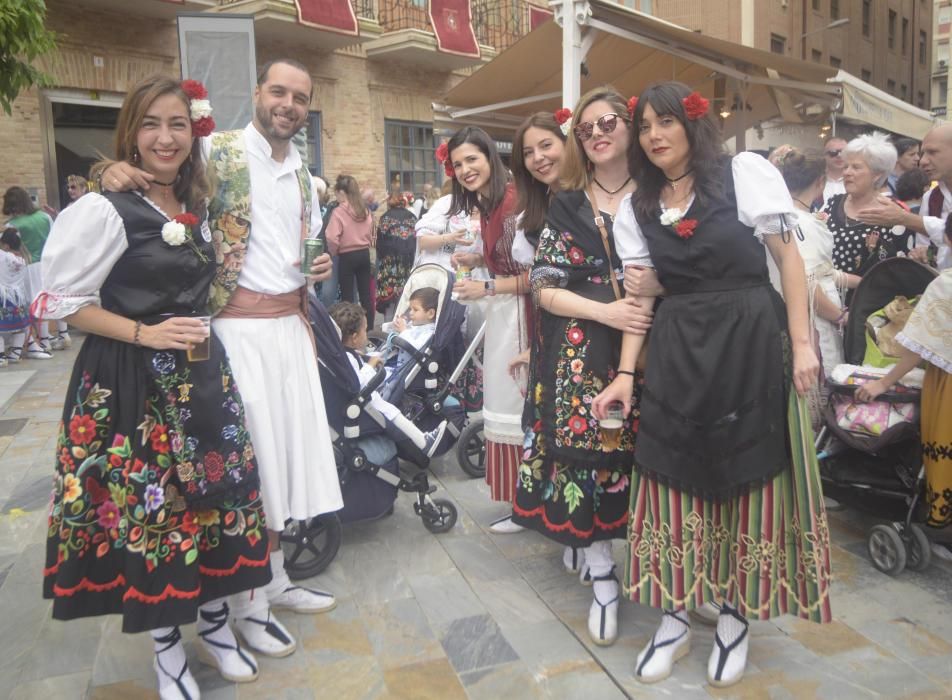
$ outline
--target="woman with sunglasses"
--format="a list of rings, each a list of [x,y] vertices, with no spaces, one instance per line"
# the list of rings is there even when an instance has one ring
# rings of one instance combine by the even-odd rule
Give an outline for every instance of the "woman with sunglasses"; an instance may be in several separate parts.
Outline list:
[[[690,648],[691,631],[687,610],[712,601],[722,605],[706,672],[710,685],[728,686],[743,678],[749,641],[747,618],[766,619],[788,612],[813,621],[829,621],[829,534],[806,405],[799,399],[815,382],[819,365],[809,336],[805,269],[790,231],[795,219],[793,203],[778,170],[751,152],[728,158],[705,99],[679,82],[652,85],[641,96],[633,113],[639,135],[628,155],[639,188],[615,220],[618,249],[624,262],[655,267],[665,292],[648,338],[648,354],[633,477],[626,590],[633,600],[663,609],[662,623],[636,661],[635,676],[646,684],[664,679]],[[635,360],[642,338],[626,335],[616,380],[592,405],[598,416],[608,402],[631,396]],[[786,307],[768,280],[765,247],[780,269]]]
[[[457,270],[485,266],[493,276],[490,280],[460,279],[453,288],[457,298],[464,303],[487,298],[483,369],[484,377],[483,414],[486,443],[486,480],[490,487],[492,500],[512,504],[523,434],[521,420],[523,401],[522,391],[507,371],[509,362],[528,347],[528,326],[526,296],[528,289],[528,267],[514,260],[512,250],[517,226],[515,208],[516,195],[492,138],[480,128],[463,127],[447,143],[448,160],[454,172],[449,217],[478,209],[483,243],[482,253],[453,253],[452,261]],[[490,531],[500,535],[521,531],[508,514],[490,525]]]
[[[614,88],[604,87],[588,92],[577,105],[561,166],[561,188],[549,205],[531,276],[532,290],[540,311],[532,348],[530,396],[531,422],[527,431],[514,508],[514,521],[570,548],[584,548],[585,566],[593,586],[594,597],[588,619],[588,631],[594,643],[608,646],[616,640],[619,587],[611,551],[611,539],[624,537],[628,518],[628,493],[637,412],[625,420],[616,449],[604,450],[598,422],[591,417],[591,401],[610,381],[617,364],[622,332],[642,332],[647,328],[650,312],[641,313],[633,299],[616,300],[611,278],[621,276],[620,262],[612,247],[612,220],[622,200],[635,189],[627,169],[627,150],[633,137],[624,99]],[[604,240],[594,218],[598,210],[608,238]],[[629,396],[629,402],[637,405],[637,397]]]

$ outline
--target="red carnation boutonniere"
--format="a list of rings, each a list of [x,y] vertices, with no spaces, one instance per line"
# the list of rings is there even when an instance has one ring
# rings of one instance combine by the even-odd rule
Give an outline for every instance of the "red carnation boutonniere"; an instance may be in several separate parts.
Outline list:
[[[695,91],[690,94],[682,100],[685,110],[686,115],[689,120],[696,120],[706,115],[709,108],[709,101]]]
[[[637,107],[638,101],[638,96],[632,96],[627,103],[627,108],[629,119],[633,119],[635,111]]]
[[[435,157],[444,167],[445,175],[449,178],[455,177],[455,172],[449,160],[449,151],[447,143],[441,143],[435,151]]]
[[[696,219],[687,219],[683,218],[684,212],[676,208],[663,210],[660,219],[660,223],[664,226],[671,227],[678,236],[685,240],[693,236],[696,227],[698,223]]]
[[[208,258],[199,248],[195,242],[193,232],[199,221],[196,215],[186,212],[176,216],[170,221],[163,225],[161,235],[164,242],[171,246],[188,245],[204,263],[208,263]]]
[[[569,123],[573,115],[572,111],[567,108],[560,108],[554,112],[554,117],[557,123],[559,124],[561,132],[566,136],[568,135],[570,125]]]

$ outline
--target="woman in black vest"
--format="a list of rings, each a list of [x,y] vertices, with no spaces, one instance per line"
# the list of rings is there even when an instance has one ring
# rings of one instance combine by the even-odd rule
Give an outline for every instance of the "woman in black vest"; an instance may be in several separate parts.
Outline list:
[[[35,316],[66,321],[89,334],[77,358],[67,391],[55,458],[54,492],[50,512],[42,595],[53,600],[52,617],[61,620],[120,613],[124,633],[150,632],[154,641],[159,694],[163,700],[198,698],[199,690],[186,662],[179,626],[198,620],[198,656],[232,682],[253,681],[259,672],[254,658],[239,646],[228,625],[227,596],[265,585],[271,577],[263,507],[259,496],[257,463],[244,420],[243,406],[222,344],[200,317],[208,314],[209,289],[218,267],[206,215],[207,184],[198,137],[214,126],[192,115],[208,108],[198,84],[154,75],[131,88],[120,110],[116,132],[117,160],[136,165],[155,177],[148,194],[137,191],[85,195],[58,216],[42,259],[44,288],[32,306]],[[196,350],[204,344],[204,360]]]
[[[663,609],[662,624],[636,662],[636,676],[644,683],[667,678],[675,661],[689,652],[691,633],[686,611],[710,602],[722,605],[707,673],[710,684],[721,687],[740,681],[747,661],[747,618],[763,619],[789,612],[814,621],[830,620],[828,534],[807,409],[796,397],[814,384],[819,365],[810,341],[804,268],[785,217],[795,210],[778,170],[751,152],[728,158],[704,99],[681,83],[665,83],[650,87],[641,95],[633,116],[639,137],[629,151],[629,165],[639,185],[628,207],[615,220],[616,247],[625,265],[653,266],[666,292],[651,329],[632,484],[626,589],[633,600]],[[640,336],[625,337],[617,377],[592,407],[600,416],[606,401],[630,398]],[[786,307],[767,279],[766,247],[781,271]]]

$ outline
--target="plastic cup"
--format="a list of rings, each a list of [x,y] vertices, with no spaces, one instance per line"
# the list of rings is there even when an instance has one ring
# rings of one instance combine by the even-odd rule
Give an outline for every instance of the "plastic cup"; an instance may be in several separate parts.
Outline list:
[[[624,405],[620,402],[614,402],[606,408],[604,416],[599,422],[599,429],[602,446],[603,451],[608,452],[614,451],[620,447],[621,437],[624,419]]]
[[[197,318],[202,321],[206,331],[206,337],[197,344],[193,344],[191,348],[187,350],[187,358],[190,362],[203,361],[208,360],[210,356],[210,326],[211,316],[198,316]]]

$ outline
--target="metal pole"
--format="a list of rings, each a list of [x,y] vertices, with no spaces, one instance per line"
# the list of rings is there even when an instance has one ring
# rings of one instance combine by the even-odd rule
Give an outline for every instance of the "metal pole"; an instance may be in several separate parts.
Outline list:
[[[563,28],[562,49],[562,101],[565,106],[574,107],[580,97],[581,83],[581,64],[583,59],[582,34],[582,26],[586,24],[592,15],[591,8],[587,0],[562,0],[560,5],[553,4],[555,19]]]

